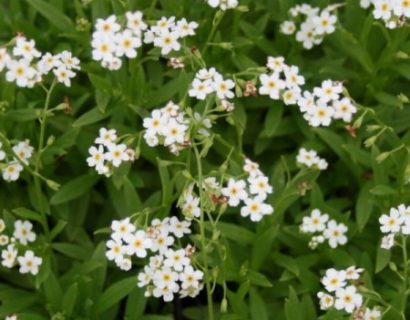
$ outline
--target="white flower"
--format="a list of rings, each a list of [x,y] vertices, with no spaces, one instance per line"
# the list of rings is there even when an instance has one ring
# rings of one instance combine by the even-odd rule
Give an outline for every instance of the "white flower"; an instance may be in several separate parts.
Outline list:
[[[16,40],[16,45],[13,49],[13,55],[17,57],[22,57],[30,62],[33,58],[37,58],[41,56],[41,54],[35,47],[35,41],[33,40],[28,40],[24,37],[20,36],[18,36]]]
[[[335,109],[334,118],[337,119],[342,119],[346,122],[351,122],[353,114],[357,112],[357,108],[354,106],[349,98],[346,97],[341,100],[335,101],[333,104],[333,108]]]
[[[103,168],[104,166],[104,149],[102,145],[99,145],[98,148],[94,146],[91,146],[88,151],[90,155],[86,160],[88,164],[89,167],[96,167],[97,170]]]
[[[131,223],[130,222],[130,218],[125,218],[127,219],[120,220],[116,220],[112,221],[111,225],[111,229],[113,232],[111,235],[112,238],[118,242],[119,242],[127,237],[133,233],[136,229],[136,227]]]
[[[381,319],[382,315],[380,311],[381,310],[376,309],[372,309],[366,308],[364,316],[364,320],[377,320]]]
[[[58,62],[57,56],[51,54],[51,53],[47,53],[42,56],[37,65],[38,71],[42,74],[47,74],[49,71],[57,66],[57,60]]]
[[[250,216],[251,221],[252,221],[256,222],[261,220],[262,219],[264,215],[269,215],[273,213],[273,209],[271,205],[262,202],[264,201],[258,197],[254,197],[256,198],[251,198],[245,199],[245,206],[241,208],[241,216],[246,217],[246,216]]]
[[[300,42],[302,42],[304,48],[307,49],[312,49],[315,44],[319,44],[321,42],[320,38],[315,38],[315,29],[313,24],[311,23],[302,23],[301,28],[296,34],[296,40]]]
[[[335,220],[330,220],[328,223],[324,233],[325,238],[327,238],[329,243],[330,247],[335,248],[339,245],[343,245],[347,243],[347,238],[345,234],[348,230],[346,225],[342,223],[338,224]]]
[[[381,232],[386,233],[396,233],[400,231],[404,219],[402,215],[401,216],[398,210],[394,208],[390,208],[390,213],[389,215],[383,214],[379,219],[381,226],[380,228]]]
[[[178,218],[174,217],[173,216],[170,220],[170,222],[169,231],[174,234],[174,236],[178,238],[182,238],[184,235],[185,234],[190,234],[191,232],[190,228],[189,228],[191,224],[190,222],[185,220],[183,221],[179,221]]]
[[[390,1],[386,0],[375,0],[373,1],[374,7],[373,14],[375,18],[375,19],[379,19],[388,20],[391,18],[392,14],[392,10]]]
[[[190,287],[194,287],[196,288],[200,287],[200,282],[203,278],[203,272],[198,270],[194,270],[194,269],[191,265],[187,265],[184,269],[180,276],[181,285],[182,289],[187,289]]]
[[[143,18],[143,14],[140,10],[135,12],[126,12],[127,26],[127,28],[133,31],[137,36],[141,37],[143,31],[147,29],[147,24],[142,20]]]
[[[76,57],[73,56],[71,52],[67,51],[63,51],[54,57],[58,58],[55,62],[55,66],[58,67],[63,67],[72,70],[79,70],[80,68],[80,60]]]
[[[188,93],[189,93],[189,96],[194,97],[200,100],[204,100],[208,94],[212,93],[213,91],[212,82],[208,80],[201,81],[200,79],[195,78],[192,83],[192,86]]]
[[[382,237],[381,244],[381,248],[388,250],[389,250],[394,246],[394,242],[395,234],[393,233],[387,235]]]
[[[23,274],[28,273],[32,273],[30,274],[35,275],[39,272],[39,267],[42,263],[42,259],[41,257],[37,257],[35,256],[33,251],[29,250],[25,252],[24,256],[21,256],[17,258],[18,262],[20,266],[19,272]]]
[[[302,227],[303,232],[310,232],[308,233],[320,232],[324,231],[326,227],[326,222],[327,222],[329,218],[328,214],[325,213],[322,215],[319,209],[313,209],[310,216],[306,217],[303,218],[303,222]]]
[[[198,197],[194,197],[191,193],[189,193],[184,196],[184,202],[182,208],[183,213],[186,217],[187,219],[191,219],[194,217],[200,217],[201,213],[200,204],[200,200]]]
[[[10,61],[10,57],[8,53],[6,48],[0,48],[0,72],[7,66]]]
[[[316,16],[313,18],[313,22],[314,22],[316,27],[315,32],[318,34],[330,34],[334,32],[335,30],[335,26],[334,26],[337,20],[336,16],[335,15],[331,15],[329,11],[324,10],[320,15]]]
[[[245,161],[245,163],[242,169],[250,175],[250,177],[255,177],[261,175],[263,175],[261,171],[259,169],[259,164],[258,164],[255,162],[251,161],[251,160],[246,158]]]
[[[262,84],[262,85],[259,89],[259,93],[262,95],[269,95],[271,99],[278,100],[280,96],[279,95],[281,90],[285,88],[285,84],[283,80],[279,79],[279,75],[277,73],[273,73],[272,75],[263,74],[259,77]]]
[[[318,294],[317,295],[320,300],[320,309],[323,310],[327,310],[333,306],[334,304],[334,298],[330,295],[326,293],[322,292],[318,292]]]
[[[23,167],[17,162],[11,162],[13,163],[8,163],[6,167],[2,169],[2,176],[4,180],[8,182],[15,181],[19,178],[20,174],[20,173],[23,169]]]
[[[257,195],[261,200],[267,199],[267,195],[272,193],[273,189],[271,185],[270,185],[267,177],[262,175],[260,176],[254,177],[250,177],[249,176],[248,181],[250,184],[249,189],[251,194]]]
[[[17,86],[22,87],[31,87],[30,82],[36,75],[35,69],[31,67],[29,61],[24,59],[18,60],[11,60],[7,66],[8,70],[6,74],[6,80],[10,82],[16,82]]]
[[[173,271],[169,268],[164,268],[159,270],[158,270],[154,273],[153,282],[156,287],[160,288],[169,287],[173,287],[176,285],[179,278],[178,273]]]
[[[158,298],[162,296],[165,302],[169,302],[173,300],[174,298],[174,293],[177,293],[179,290],[179,286],[175,283],[173,283],[169,286],[164,286],[160,288],[161,287],[155,287],[153,291],[153,296]]]
[[[333,115],[334,113],[334,109],[329,107],[324,103],[320,103],[314,107],[314,111],[310,117],[310,121],[309,122],[313,127],[317,127],[321,125],[325,126],[329,126],[332,120]]]
[[[146,233],[142,230],[139,230],[135,232],[136,233],[126,235],[123,240],[128,244],[126,248],[127,254],[132,255],[136,254],[135,255],[140,258],[142,258],[146,257],[147,253],[147,249],[151,248],[152,246],[152,240],[146,237]]]
[[[115,54],[119,57],[121,57],[125,55],[127,58],[134,58],[138,55],[137,54],[136,48],[140,47],[142,44],[141,39],[133,35],[133,33],[129,30],[124,30],[123,32],[119,33],[115,36],[116,48]]]
[[[356,287],[352,285],[350,285],[345,288],[341,288],[337,289],[336,294],[335,308],[338,310],[343,310],[343,309],[348,313],[353,313],[353,311],[361,306],[363,302],[363,298],[357,291]]]
[[[116,49],[115,42],[113,36],[111,37],[94,37],[91,43],[93,49],[92,54],[92,58],[97,61],[104,61],[108,63],[113,60],[114,56],[113,56]]]
[[[171,236],[169,236],[167,232],[161,231],[160,234],[155,237],[152,244],[151,251],[156,252],[158,251],[159,253],[164,254],[168,249],[174,242],[174,238]]]
[[[184,142],[185,138],[185,133],[188,128],[186,125],[178,123],[174,118],[171,118],[166,126],[163,130],[162,134],[163,134],[165,138],[164,145],[167,146],[177,143],[181,144]]]
[[[115,33],[119,31],[121,27],[117,22],[117,19],[115,15],[112,15],[105,19],[100,19],[102,18],[97,19],[95,27],[96,27],[96,31],[99,35],[101,34],[107,36],[108,34],[108,36]]]
[[[4,267],[11,268],[15,265],[17,255],[17,251],[14,246],[15,245],[11,244],[7,246],[7,249],[2,250],[1,254],[2,260],[2,264]]]
[[[336,101],[339,99],[339,95],[343,92],[343,87],[341,83],[339,82],[334,83],[330,80],[325,80],[324,82],[323,80],[321,87],[318,87],[314,88],[314,93],[322,102]]]
[[[182,37],[191,36],[195,35],[195,30],[198,26],[198,23],[194,22],[189,22],[184,18],[176,22],[176,27],[181,38]]]
[[[299,74],[299,68],[295,66],[291,66],[289,67],[284,69],[284,71],[286,79],[286,86],[289,88],[297,88],[300,86],[305,84],[305,80],[303,76]]]
[[[346,272],[346,279],[351,280],[355,280],[359,279],[360,275],[364,270],[363,268],[356,268],[355,266],[351,266],[345,270]]]
[[[117,138],[116,130],[112,129],[108,130],[105,128],[100,128],[99,133],[99,137],[95,139],[95,143],[97,144],[101,144],[105,146],[107,146],[113,143],[114,143]]]
[[[228,197],[228,202],[229,206],[234,207],[238,206],[240,201],[248,198],[248,194],[245,190],[246,185],[245,181],[241,180],[237,181],[231,178],[232,179],[229,179],[227,187],[222,189],[222,191],[221,191],[224,196]]]
[[[16,220],[14,223],[14,230],[13,237],[14,237],[21,243],[25,245],[29,242],[34,242],[36,238],[36,235],[32,230],[33,225],[28,221]]]
[[[236,0],[207,0],[209,5],[214,8],[218,7],[222,10],[225,10],[237,7],[238,5],[238,1]]]
[[[107,146],[108,150],[108,151],[104,156],[106,160],[111,161],[113,166],[115,167],[119,167],[123,161],[129,161],[130,159],[128,153],[126,152],[127,148],[128,147],[124,144],[116,144],[112,143]]]
[[[269,56],[267,61],[267,65],[266,65],[269,69],[275,73],[279,73],[283,71],[287,68],[287,64],[286,66],[284,57],[281,56],[277,57],[273,57]]]
[[[184,249],[174,250],[170,249],[165,252],[165,256],[164,265],[165,267],[174,269],[176,271],[181,271],[187,266],[190,264],[190,259],[187,257]]]
[[[126,247],[122,245],[122,243],[116,240],[108,240],[106,244],[106,245],[109,250],[107,250],[106,255],[107,259],[111,261],[115,261],[117,264],[121,264],[124,259],[124,255],[126,252]]]
[[[234,97],[234,93],[229,89],[231,89],[235,87],[235,83],[231,80],[230,79],[226,80],[223,79],[221,75],[217,75],[216,77],[215,75],[214,81],[212,84],[215,91],[219,99],[231,99]]]
[[[325,276],[321,279],[321,283],[325,286],[325,289],[329,292],[333,292],[339,289],[344,287],[346,284],[345,279],[346,281],[346,273],[344,270],[340,271],[338,271],[332,268],[327,270]]]
[[[178,41],[179,35],[177,31],[173,31],[171,32],[167,30],[165,30],[160,33],[158,37],[154,38],[154,45],[157,47],[161,48],[161,53],[162,55],[166,55],[172,51],[177,51],[181,49],[181,45]]]
[[[285,21],[280,25],[280,29],[283,34],[289,35],[293,34],[296,30],[296,26],[294,22],[292,21]]]
[[[294,87],[294,88],[284,91],[282,96],[283,98],[283,102],[287,105],[292,105],[297,103],[300,97],[301,93],[301,91],[299,87]]]
[[[29,144],[28,140],[20,142],[17,145],[13,146],[12,151],[16,154],[19,159],[27,165],[28,163],[28,161],[32,156],[34,148]]]
[[[202,80],[213,80],[216,76],[220,75],[216,70],[214,67],[208,68],[210,69],[203,68],[198,71],[196,75],[196,78]]]
[[[63,83],[65,86],[70,87],[71,85],[71,78],[75,77],[76,74],[72,71],[68,69],[65,67],[62,66],[57,69],[53,70],[53,72],[56,77],[58,82]]]
[[[169,120],[167,116],[163,115],[163,113],[159,110],[153,110],[151,114],[151,117],[144,118],[143,123],[143,125],[147,130],[148,133],[149,131],[149,135],[154,135],[162,132],[164,129],[168,121]]]
[[[4,220],[0,218],[0,233],[1,233],[5,230],[6,226]]]

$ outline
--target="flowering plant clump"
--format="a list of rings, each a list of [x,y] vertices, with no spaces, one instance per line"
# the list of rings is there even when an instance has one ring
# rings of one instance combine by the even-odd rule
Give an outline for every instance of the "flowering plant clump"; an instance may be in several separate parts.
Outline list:
[[[382,20],[387,28],[392,29],[403,26],[405,23],[406,18],[410,18],[410,4],[405,0],[398,0],[400,1],[392,0],[360,0],[360,6],[365,9],[370,8],[372,9],[372,13],[375,19]]]
[[[324,159],[320,158],[315,150],[308,150],[304,148],[301,148],[298,153],[296,159],[298,164],[305,166],[309,168],[315,168],[321,170],[326,170],[328,166],[328,162]]]
[[[332,34],[336,29],[335,25],[337,21],[337,16],[332,14],[332,11],[337,8],[334,6],[330,6],[322,10],[318,7],[314,7],[308,4],[303,4],[301,5],[296,5],[289,10],[289,13],[292,19],[283,22],[280,27],[282,33],[289,35],[296,33],[296,40],[302,43],[305,49],[311,49],[315,46],[321,44],[326,35]],[[300,23],[299,30],[297,25]]]
[[[8,52],[7,48],[0,48],[0,72],[5,70],[6,74],[6,80],[10,82],[15,82],[17,86],[30,88],[43,81],[43,77],[52,74],[58,82],[63,83],[66,87],[71,87],[71,79],[76,76],[76,71],[80,69],[80,63],[79,59],[73,56],[71,52],[67,51],[63,51],[57,54],[46,53],[42,53],[36,49],[35,41],[24,36],[20,35],[10,42],[10,46],[14,45],[12,49]]]
[[[30,249],[30,244],[36,240],[37,236],[32,230],[33,226],[31,222],[24,220],[16,220],[14,223],[14,229],[10,235],[6,234],[7,227],[3,219],[0,219],[0,247],[2,247],[1,254],[1,265],[4,267],[10,269],[18,265],[20,274],[25,274],[29,273],[33,275],[37,275],[43,260],[41,257],[36,256],[34,252]]]
[[[409,195],[410,191],[410,28],[406,25],[410,12],[410,0],[383,0],[324,2],[257,0],[13,0],[0,3],[0,319],[22,320],[115,319],[139,320],[174,319],[341,320],[410,319]]]
[[[345,234],[348,230],[347,226],[345,224],[341,223],[338,224],[335,220],[329,219],[329,215],[325,213],[323,215],[318,208],[311,211],[311,215],[303,218],[303,222],[300,228],[301,232],[313,234],[313,235],[309,243],[309,245],[312,249],[316,248],[318,244],[323,243],[326,239],[331,248],[335,248],[339,245],[345,245],[347,242],[347,238]]]

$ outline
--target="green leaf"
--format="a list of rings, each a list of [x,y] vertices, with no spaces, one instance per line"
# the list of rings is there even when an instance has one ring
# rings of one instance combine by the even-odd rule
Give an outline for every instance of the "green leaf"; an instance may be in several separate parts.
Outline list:
[[[96,313],[99,314],[107,310],[116,304],[125,297],[136,287],[137,283],[137,279],[133,276],[119,281],[114,284],[110,287],[106,289],[96,303]]]
[[[286,319],[289,320],[302,320],[304,319],[301,307],[301,303],[299,301],[296,293],[292,286],[289,289],[289,296],[285,301],[285,309]]]
[[[90,175],[86,174],[86,175],[81,176],[70,181],[61,187],[53,196],[50,201],[51,205],[56,205],[64,203],[75,199],[85,194],[96,184],[99,179],[99,177],[95,175]]]
[[[391,254],[390,250],[388,250],[384,249],[379,246],[377,250],[376,264],[375,268],[375,272],[377,273],[381,271],[389,264],[391,256]]]
[[[363,230],[369,219],[373,208],[373,196],[370,192],[370,187],[371,187],[370,183],[368,183],[361,188],[356,204],[356,209],[355,207],[356,215],[356,219],[359,229],[359,230]]]
[[[42,223],[42,219],[40,214],[34,211],[30,210],[26,208],[19,208],[11,210],[14,212],[12,213],[14,213],[21,218],[37,221],[37,222]]]
[[[221,235],[226,238],[230,240],[232,240],[244,245],[251,244],[253,243],[255,238],[255,234],[247,229],[241,226],[225,222],[219,222],[217,226],[217,228],[221,231]],[[208,228],[212,230],[212,226],[208,226],[210,227]]]
[[[273,225],[266,230],[258,236],[254,242],[254,245],[252,255],[252,261],[251,265],[254,270],[258,270],[262,265],[265,260],[271,253],[271,249],[273,241],[277,234],[280,225]]]
[[[46,1],[42,0],[25,0],[33,7],[42,15],[52,24],[62,31],[65,32],[70,31],[68,32],[74,31],[74,25],[72,21],[66,15],[56,8],[51,4]]]
[[[396,193],[396,190],[393,188],[387,185],[378,185],[370,189],[370,193],[376,195],[391,195]]]
[[[61,220],[59,220],[56,226],[51,230],[50,235],[50,240],[52,240],[63,231],[63,230],[67,224],[67,221]]]
[[[63,297],[62,304],[62,309],[66,316],[70,317],[74,309],[76,302],[78,294],[78,287],[77,283],[75,283],[70,286],[66,292]]]
[[[80,116],[72,125],[74,127],[80,127],[98,122],[103,120],[107,118],[111,115],[111,111],[104,112],[104,113],[100,111],[101,110],[97,108],[93,108]]]
[[[274,136],[275,133],[277,128],[281,121],[284,108],[282,103],[274,103],[269,109],[268,113],[266,114],[263,131],[261,132],[261,136],[266,137],[270,137]]]
[[[248,278],[252,284],[263,287],[272,287],[272,283],[269,280],[264,274],[251,270],[249,270],[248,274]]]
[[[267,307],[266,309],[266,304],[262,298],[258,291],[253,288],[251,288],[250,293],[250,309],[251,319],[265,320],[269,319],[268,314]]]

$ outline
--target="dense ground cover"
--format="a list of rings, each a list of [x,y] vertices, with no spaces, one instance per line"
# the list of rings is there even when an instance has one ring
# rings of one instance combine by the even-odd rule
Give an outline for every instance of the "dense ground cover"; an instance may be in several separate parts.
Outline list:
[[[13,0],[0,3],[0,230],[0,317],[8,319],[289,319],[406,319],[410,313],[407,301],[410,288],[407,237],[410,232],[410,111],[409,107],[410,51],[409,28],[405,19],[410,16],[409,0],[313,1],[306,4],[293,0]]]

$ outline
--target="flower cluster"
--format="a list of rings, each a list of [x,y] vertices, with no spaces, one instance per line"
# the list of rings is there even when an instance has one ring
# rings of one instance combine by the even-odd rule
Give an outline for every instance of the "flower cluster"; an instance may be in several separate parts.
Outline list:
[[[129,271],[132,267],[132,257],[143,258],[147,257],[149,252],[155,253],[149,259],[149,263],[145,266],[143,271],[138,274],[138,287],[146,287],[145,296],[163,297],[164,301],[172,301],[174,297],[177,293],[182,297],[190,296],[191,297],[198,295],[203,286],[202,281],[203,277],[203,273],[192,266],[190,257],[192,256],[194,250],[192,246],[189,246],[185,249],[176,249],[172,246],[186,234],[191,233],[190,227],[191,222],[187,220],[180,221],[175,217],[162,219],[154,219],[149,227],[144,230],[138,229],[131,223],[129,218],[119,221],[113,221],[111,227],[112,230],[111,239],[107,241],[107,250],[106,255],[109,260],[115,262],[117,266],[124,270]]]
[[[126,26],[123,30],[115,15],[112,15],[105,19],[97,19],[95,26],[95,30],[92,35],[92,40],[91,45],[93,49],[92,53],[92,57],[95,61],[99,61],[104,68],[108,68],[110,70],[118,70],[122,65],[121,57],[134,58],[137,56],[137,50],[142,44],[142,37],[143,31],[147,29],[147,26],[142,19],[143,15],[142,13],[137,11],[138,12],[126,12]]]
[[[197,72],[191,86],[191,88],[188,93],[190,96],[200,100],[205,100],[209,94],[216,93],[217,97],[222,101],[234,98],[234,92],[230,90],[235,87],[235,82],[229,79],[224,79],[222,75],[213,68],[208,69],[204,68]]]
[[[387,250],[391,249],[394,244],[395,234],[401,234],[406,236],[410,234],[410,206],[402,204],[395,208],[391,208],[389,214],[383,214],[379,219],[381,232],[388,234],[382,238],[381,247]]]
[[[12,148],[14,154],[12,157],[8,157],[6,153],[2,149],[2,145],[0,141],[0,161],[5,161],[5,163],[0,163],[0,168],[2,168],[2,176],[4,180],[8,182],[15,181],[19,178],[20,174],[23,170],[23,166],[21,162],[27,165],[29,160],[32,156],[34,148],[29,144],[29,140],[24,140],[26,141],[21,141],[16,143]]]
[[[347,226],[342,223],[337,223],[334,219],[329,219],[329,215],[325,213],[322,214],[319,209],[313,209],[310,216],[303,217],[303,221],[300,227],[301,232],[313,234],[313,235],[308,245],[313,249],[315,249],[319,243],[320,244],[327,240],[330,247],[335,248],[339,245],[343,245],[347,243],[347,238],[345,234],[348,230]]]
[[[348,313],[351,314],[360,308],[363,303],[363,296],[358,292],[358,288],[353,283],[360,278],[360,275],[363,269],[352,266],[344,270],[337,270],[333,268],[327,270],[324,277],[320,280],[327,292],[320,292],[317,294],[320,301],[320,308],[323,310],[327,310],[333,307],[339,310],[343,310]]]
[[[152,43],[156,47],[161,49],[161,54],[166,55],[173,51],[178,51],[182,48],[179,40],[186,37],[195,35],[195,30],[198,26],[198,23],[194,22],[189,22],[184,18],[180,20],[176,21],[174,16],[168,17],[163,17],[147,30],[144,37],[144,43]]]
[[[16,220],[14,223],[14,230],[11,237],[4,233],[6,226],[4,221],[0,218],[0,247],[5,247],[1,252],[1,266],[12,269],[15,265],[19,265],[19,272],[23,274],[30,273],[33,275],[37,274],[42,263],[42,258],[36,256],[32,250],[24,250],[28,244],[36,240],[36,234],[32,231],[33,225],[28,221]]]
[[[328,166],[328,162],[324,159],[320,158],[315,150],[308,150],[304,148],[301,148],[298,153],[298,154],[296,158],[298,164],[303,165],[309,168],[315,168],[321,170],[326,170]]]
[[[263,95],[267,95],[274,100],[282,100],[287,105],[296,104],[301,96],[301,86],[305,84],[305,78],[299,74],[299,68],[296,66],[289,66],[285,63],[285,59],[282,57],[268,57],[267,67],[270,71],[260,75],[259,78],[261,82],[261,87],[259,87],[259,94]]]
[[[321,44],[326,35],[333,33],[335,30],[335,25],[337,21],[337,17],[330,12],[335,8],[333,7],[328,7],[322,10],[317,7],[313,7],[308,4],[304,4],[300,5],[297,5],[291,8],[289,12],[292,18],[291,20],[285,21],[281,24],[280,28],[282,33],[289,35],[296,33],[296,40],[302,43],[305,49],[311,49],[313,46]],[[303,21],[301,22],[298,31],[297,20],[301,16]]]
[[[75,71],[80,69],[78,58],[72,56],[72,52],[64,51],[58,54],[47,53],[43,54],[35,48],[35,40],[30,40],[21,35],[16,37],[14,41],[15,45],[9,54],[6,48],[0,48],[0,72],[6,69],[6,80],[10,82],[15,82],[17,86],[31,88],[36,84],[43,81],[43,77],[50,73],[53,73],[58,82],[62,83],[67,87],[71,86],[71,79],[76,75]]]
[[[208,4],[212,7],[214,8],[218,8],[221,10],[225,11],[225,10],[234,8],[238,6],[238,0],[207,0]]]
[[[116,144],[117,134],[115,129],[100,128],[99,132],[99,136],[94,141],[95,145],[90,147],[88,151],[90,156],[86,159],[89,167],[94,167],[98,174],[102,174],[108,177],[112,174],[113,169],[119,167],[123,162],[130,161],[134,161],[133,150],[128,149],[126,144]]]
[[[184,18],[176,22],[174,17],[163,17],[152,26],[150,28],[143,20],[143,13],[139,11],[133,12],[129,11],[125,13],[126,21],[124,27],[120,24],[116,16],[112,15],[105,19],[97,19],[92,37],[92,56],[95,61],[100,61],[102,66],[111,70],[117,70],[121,68],[122,64],[121,57],[126,57],[131,59],[136,57],[138,48],[141,47],[143,42],[148,44],[152,42],[155,47],[161,48],[161,54],[165,55],[171,52],[180,50],[181,46],[178,40],[187,36],[195,34],[195,30],[199,25],[195,22],[189,22]]]
[[[149,146],[154,147],[160,144],[169,148],[172,153],[176,154],[189,144],[189,138],[187,135],[189,127],[189,121],[186,114],[179,108],[181,107],[170,101],[164,108],[153,110],[150,117],[144,118],[143,125],[146,130],[144,136],[145,141]]]
[[[404,25],[405,19],[410,17],[410,5],[408,1],[404,0],[403,1],[397,0],[360,0],[360,6],[366,9],[373,5],[373,10],[372,12],[375,19],[382,20],[387,28],[393,29]]]
[[[315,87],[312,92],[304,91],[303,96],[299,98],[297,103],[306,120],[308,121],[310,125],[314,127],[323,126],[329,126],[333,119],[341,119],[348,123],[352,121],[353,114],[357,112],[357,108],[353,105],[352,100],[348,97],[344,97],[343,92],[344,88],[341,82],[334,82],[330,80],[324,80],[320,87]]]
[[[269,184],[268,177],[261,172],[258,164],[248,159],[245,159],[245,163],[243,169],[248,176],[247,180],[240,179],[238,180],[230,178],[226,187],[222,189],[222,195],[227,197],[228,206],[235,207],[241,204],[243,205],[240,211],[241,216],[245,217],[249,216],[252,222],[256,222],[261,220],[263,216],[272,214],[274,210],[273,207],[265,202],[269,194],[273,192],[273,187]]]

